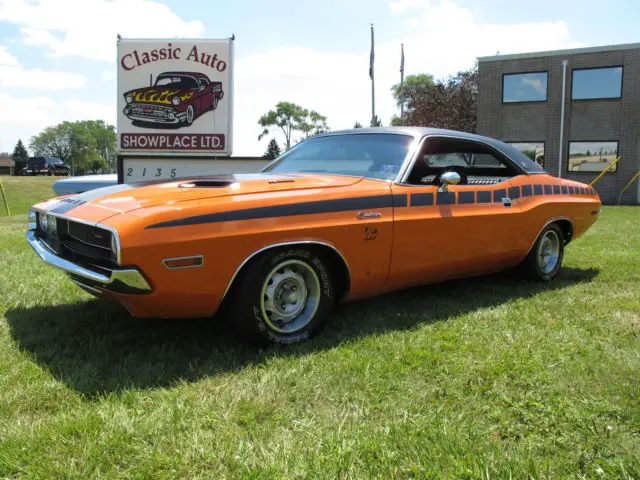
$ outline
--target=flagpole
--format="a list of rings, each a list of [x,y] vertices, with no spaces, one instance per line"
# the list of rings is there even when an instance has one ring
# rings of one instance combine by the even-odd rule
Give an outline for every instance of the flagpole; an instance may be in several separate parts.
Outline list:
[[[371,93],[372,109],[371,124],[373,127],[376,118],[375,111],[375,91],[374,68],[374,56],[375,58],[374,49],[374,30],[373,23],[371,23],[371,40],[370,63],[370,70],[369,70],[371,81]]]
[[[400,83],[401,101],[401,117],[399,118],[403,119],[404,115],[404,97],[403,92],[404,70],[404,51],[403,44],[401,44],[401,64],[400,69],[401,79]]]

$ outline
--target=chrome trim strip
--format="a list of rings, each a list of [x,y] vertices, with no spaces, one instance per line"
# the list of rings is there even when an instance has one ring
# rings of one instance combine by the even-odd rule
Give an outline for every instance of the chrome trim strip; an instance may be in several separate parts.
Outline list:
[[[29,244],[43,261],[54,267],[73,274],[102,284],[109,285],[118,281],[128,286],[147,292],[152,291],[151,287],[140,271],[136,269],[111,270],[111,275],[107,276],[82,267],[61,257],[51,252],[44,242],[39,239],[33,231],[28,231],[26,235]]]
[[[562,220],[570,222],[571,226],[572,232],[574,231],[574,224],[572,220],[567,217],[554,217],[545,223],[539,231],[526,253],[525,257],[530,253],[543,230],[552,223]],[[565,239],[565,246],[570,239]]]
[[[204,255],[193,255],[195,256],[176,257],[163,259],[162,262],[165,267],[170,270],[178,270],[192,268],[196,268],[204,266]],[[180,267],[171,267],[166,264],[170,261],[181,260],[186,260],[188,259],[200,259],[200,263],[196,265],[192,265]]]
[[[57,213],[52,213],[48,211],[39,209],[33,209],[42,214],[46,214],[69,221],[76,222],[90,226],[106,230],[111,232],[116,241],[117,252],[116,253],[116,261],[118,265],[122,265],[121,258],[121,246],[119,236],[117,230],[114,228],[97,222],[93,222]],[[98,246],[92,245],[99,248],[102,248]]]
[[[245,259],[236,270],[228,284],[221,299],[221,303],[224,300],[238,274],[249,261],[259,254],[271,249],[280,247],[296,245],[318,245],[328,247],[338,254],[347,269],[347,288],[344,295],[345,297],[348,293],[351,285],[351,273],[349,265],[343,254],[332,244],[320,241],[315,241],[304,240],[300,241],[294,241],[272,244],[264,247],[254,252]]]

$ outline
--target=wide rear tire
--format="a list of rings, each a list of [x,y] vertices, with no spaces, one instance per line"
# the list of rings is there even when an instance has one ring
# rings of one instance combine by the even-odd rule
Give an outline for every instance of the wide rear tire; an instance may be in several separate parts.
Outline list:
[[[319,252],[301,247],[294,246],[265,252],[252,260],[240,275],[232,289],[229,307],[227,313],[237,333],[247,340],[265,344],[288,344],[306,341],[322,328],[331,314],[335,303],[335,289],[329,263]]]
[[[564,235],[560,227],[556,224],[551,224],[543,229],[530,252],[521,266],[523,274],[528,278],[539,281],[549,281],[555,278],[558,274],[561,268],[563,259],[565,242]]]

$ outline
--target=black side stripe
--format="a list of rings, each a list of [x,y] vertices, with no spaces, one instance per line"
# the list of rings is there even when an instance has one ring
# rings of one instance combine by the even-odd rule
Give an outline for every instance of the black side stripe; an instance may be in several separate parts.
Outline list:
[[[173,227],[235,221],[270,218],[325,213],[331,213],[355,210],[363,210],[375,208],[393,208],[393,194],[385,195],[309,202],[253,208],[221,212],[188,217],[180,219],[149,225],[145,229]]]
[[[406,194],[394,194],[393,197],[393,206],[397,208],[398,207],[407,207],[408,203],[408,195]]]
[[[475,192],[473,191],[460,191],[462,192],[458,192],[458,203],[461,204],[471,204],[475,203]]]
[[[456,203],[456,193],[454,192],[438,192],[437,195],[437,204],[440,205],[451,205]]]
[[[419,193],[411,195],[411,206],[432,206],[434,203],[434,197],[433,193]]]
[[[70,198],[61,200],[60,204],[54,208],[49,211],[53,213],[63,214],[85,203],[85,201]]]

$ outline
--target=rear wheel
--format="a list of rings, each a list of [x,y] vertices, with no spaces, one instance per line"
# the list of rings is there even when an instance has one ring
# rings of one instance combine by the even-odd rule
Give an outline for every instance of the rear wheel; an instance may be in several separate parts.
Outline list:
[[[523,272],[529,278],[541,281],[549,281],[556,277],[561,269],[564,251],[564,236],[560,227],[556,224],[551,224],[543,229],[530,252],[522,265]]]
[[[228,315],[232,317],[235,328],[245,338],[263,343],[297,343],[309,339],[324,325],[334,306],[334,288],[327,261],[316,252],[302,248],[292,247],[267,252],[253,260],[244,271],[234,286]]]

